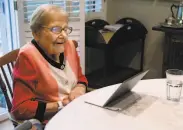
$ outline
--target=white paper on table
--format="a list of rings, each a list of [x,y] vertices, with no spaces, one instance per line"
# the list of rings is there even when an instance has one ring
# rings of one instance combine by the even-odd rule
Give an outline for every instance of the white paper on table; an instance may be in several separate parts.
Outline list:
[[[113,24],[111,25],[106,25],[105,24],[104,29],[107,29],[111,31],[115,32],[119,29],[125,25],[119,24]]]

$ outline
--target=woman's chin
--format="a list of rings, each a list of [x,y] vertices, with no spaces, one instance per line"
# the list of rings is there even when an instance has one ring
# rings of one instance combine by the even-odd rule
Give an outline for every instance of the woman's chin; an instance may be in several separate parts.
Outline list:
[[[55,54],[59,54],[63,52],[64,52],[64,45],[62,45],[54,47],[54,52]]]
[[[56,49],[58,50],[54,50],[54,54],[59,54],[64,52],[64,49]]]

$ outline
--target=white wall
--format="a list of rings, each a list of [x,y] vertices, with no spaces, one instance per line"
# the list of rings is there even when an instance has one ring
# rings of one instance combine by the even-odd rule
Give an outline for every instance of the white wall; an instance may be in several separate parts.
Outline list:
[[[164,33],[155,31],[152,30],[152,27],[156,25],[160,22],[163,22],[167,17],[172,15],[171,14],[170,7],[173,2],[173,0],[145,0],[107,0],[107,9],[108,7],[107,14],[107,21],[111,23],[113,23],[119,19],[125,17],[131,17],[135,18],[139,20],[144,24],[148,31],[148,34],[146,39],[145,52],[145,68],[149,68],[152,70],[147,77],[152,78],[160,77],[161,75],[162,54],[162,45]]]

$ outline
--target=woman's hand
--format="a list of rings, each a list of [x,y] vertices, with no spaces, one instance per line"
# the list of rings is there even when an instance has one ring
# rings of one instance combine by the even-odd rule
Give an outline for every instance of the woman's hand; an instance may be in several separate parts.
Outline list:
[[[86,90],[86,86],[82,84],[77,84],[72,90],[69,96],[70,101],[71,101],[80,96],[84,94],[85,94]]]
[[[64,98],[62,102],[63,106],[65,106],[71,102],[69,98],[69,96],[68,96]]]
[[[53,116],[58,112],[58,106],[59,108],[58,102],[49,102],[51,103],[47,103],[46,106],[46,110],[44,115],[44,119],[49,119]],[[69,98],[69,96],[68,96],[64,97],[64,99],[62,101],[63,106],[65,106],[71,102]]]

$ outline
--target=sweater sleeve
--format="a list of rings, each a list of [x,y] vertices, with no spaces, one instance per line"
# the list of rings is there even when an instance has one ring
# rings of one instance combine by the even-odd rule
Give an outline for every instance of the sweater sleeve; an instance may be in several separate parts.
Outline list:
[[[78,69],[78,84],[83,84],[87,87],[88,86],[88,82],[86,77],[85,76],[84,74],[83,76],[82,69],[80,64],[80,60],[77,52],[76,51],[77,55]]]
[[[43,113],[45,110],[46,104],[35,100],[36,96],[36,83],[38,82],[37,79],[37,75],[35,67],[33,66],[33,62],[28,56],[23,53],[20,53],[16,62],[13,72],[14,79],[13,84],[13,93],[12,108],[11,113],[14,117],[15,119],[22,120],[38,117],[40,121],[43,117],[44,113]],[[43,112],[39,113],[41,108]],[[41,118],[40,119],[39,117],[41,116]]]

